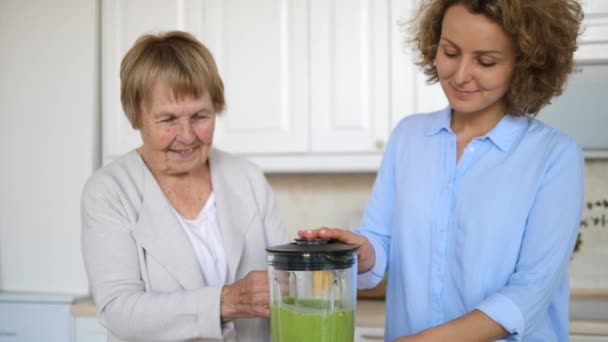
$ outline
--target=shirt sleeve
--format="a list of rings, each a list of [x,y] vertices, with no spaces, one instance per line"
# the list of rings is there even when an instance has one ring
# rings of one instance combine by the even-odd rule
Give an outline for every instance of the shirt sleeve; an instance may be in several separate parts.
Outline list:
[[[525,335],[525,331],[536,326],[555,296],[566,274],[578,231],[583,205],[583,189],[584,161],[582,151],[575,142],[571,142],[560,149],[555,150],[540,185],[529,213],[520,251],[520,255],[514,271],[505,287],[487,298],[476,307],[502,326],[511,334],[508,340],[519,340]]]

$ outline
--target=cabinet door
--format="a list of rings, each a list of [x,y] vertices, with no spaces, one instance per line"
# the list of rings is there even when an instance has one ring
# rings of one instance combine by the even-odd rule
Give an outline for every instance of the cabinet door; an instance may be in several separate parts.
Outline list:
[[[389,0],[310,0],[312,22],[310,55],[311,61],[311,135],[313,152],[374,152],[382,149],[383,142],[390,128],[391,68],[391,47],[390,42],[392,18]]]
[[[244,154],[302,152],[308,148],[308,93],[307,41],[306,37],[308,20],[305,1],[258,0],[254,1],[240,0],[132,0],[128,1],[106,0],[102,2],[103,155],[106,162],[111,158],[124,153],[141,143],[139,133],[132,129],[124,116],[120,103],[119,67],[121,59],[137,37],[146,32],[156,32],[176,29],[188,31],[201,40],[213,53],[225,85],[227,111],[220,116],[216,130],[216,145],[233,152]]]
[[[426,83],[426,77],[415,63],[416,57],[412,46],[405,42],[407,38],[405,31],[399,27],[399,23],[408,23],[418,9],[419,0],[413,0],[405,1],[393,0],[391,5],[392,21],[393,28],[391,36],[392,62],[392,91],[391,102],[392,106],[391,113],[391,127],[394,127],[403,117],[417,113],[424,113],[439,110],[448,104],[447,99],[438,83],[430,85]]]
[[[120,103],[120,81],[119,77],[120,65],[123,56],[138,37],[143,33],[164,31],[177,29],[189,31],[201,39],[203,28],[201,17],[203,6],[202,1],[186,0],[131,0],[127,1],[115,0],[105,0],[101,2],[102,26],[102,56],[101,60],[102,86],[102,152],[104,163],[140,145],[141,141],[139,132],[131,128],[130,124],[125,116]]]
[[[0,301],[0,341],[13,342],[26,341],[64,342],[72,340],[73,332],[73,321],[69,311],[69,304],[65,303],[57,303],[8,301],[8,302]]]
[[[587,0],[582,3],[585,13],[584,24],[585,28],[583,33],[579,40],[579,48],[576,53],[576,57],[578,61],[583,63],[587,61],[595,61],[599,60],[604,61],[608,58],[608,1],[604,0]]]
[[[308,149],[309,82],[308,61],[308,19],[307,2],[303,0],[286,1],[282,0],[208,0],[204,18],[208,33],[206,40],[215,54],[226,91],[227,111],[220,117],[216,131],[216,145],[232,152],[250,155],[304,152]]]

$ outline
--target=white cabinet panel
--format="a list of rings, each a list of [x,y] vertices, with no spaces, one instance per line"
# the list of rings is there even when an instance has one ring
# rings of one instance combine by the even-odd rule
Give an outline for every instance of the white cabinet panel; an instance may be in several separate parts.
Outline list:
[[[410,20],[418,8],[418,0],[402,1],[393,0],[391,5],[392,21],[391,39],[392,59],[392,69],[391,73],[392,83],[392,96],[391,101],[392,105],[391,114],[391,128],[395,126],[403,117],[416,113],[422,113],[435,111],[445,107],[448,103],[446,98],[439,84],[428,85],[426,82],[426,77],[419,67],[414,64],[415,56],[412,50],[412,46],[405,42],[406,33],[399,29],[397,22],[406,22]]]
[[[56,342],[67,342],[72,341],[73,335],[73,320],[69,312],[69,303],[46,303],[24,302],[6,302],[0,301],[0,341],[23,342],[37,341]]]
[[[586,16],[592,16],[600,14],[607,14],[608,12],[608,1],[604,0],[584,0],[582,1],[584,10],[585,10]]]
[[[576,59],[580,62],[602,60],[608,59],[608,1],[604,0],[583,0],[583,6],[585,15],[584,24],[584,30],[582,35],[579,39],[579,48],[576,53]]]
[[[120,65],[123,56],[141,34],[177,29],[189,31],[201,39],[203,28],[201,17],[203,5],[203,1],[173,0],[132,0],[126,1],[112,0],[101,1],[102,49],[101,69],[102,73],[102,152],[104,163],[111,159],[141,145],[140,133],[131,128],[130,124],[124,115],[120,102],[120,81],[119,77]]]
[[[144,33],[178,29],[188,31],[196,36],[209,48],[214,55],[224,81],[226,93],[227,111],[219,118],[216,133],[216,145],[231,151],[244,154],[267,153],[305,152],[308,147],[308,93],[309,86],[307,28],[308,22],[306,1],[273,0],[255,1],[236,0],[148,1],[140,0],[132,1],[106,0],[102,2],[103,144],[104,162],[140,145],[141,141],[139,133],[131,128],[121,109],[119,71],[121,59],[137,37]]]
[[[268,0],[228,0],[217,2],[217,16],[205,15],[206,21],[214,23],[213,32],[218,41],[209,38],[211,50],[215,53],[226,90],[227,111],[220,117],[216,131],[216,145],[230,151],[244,154],[305,152],[308,148],[309,83],[308,60],[308,14],[306,1]]]
[[[382,148],[382,140],[387,136],[389,128],[390,78],[390,13],[389,1],[367,0],[312,0],[311,5],[311,17],[315,19],[311,26],[312,111],[311,133],[313,152],[373,152]]]

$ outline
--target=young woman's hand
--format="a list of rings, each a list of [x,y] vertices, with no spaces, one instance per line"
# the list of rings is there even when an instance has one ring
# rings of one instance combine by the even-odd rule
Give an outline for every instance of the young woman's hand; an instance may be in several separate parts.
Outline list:
[[[367,238],[362,235],[354,233],[350,231],[336,228],[321,227],[313,230],[302,230],[298,231],[298,236],[305,239],[326,238],[330,238],[335,239],[343,243],[355,245],[359,246],[358,255],[358,273],[364,273],[370,270],[375,265],[375,252],[373,247]]]

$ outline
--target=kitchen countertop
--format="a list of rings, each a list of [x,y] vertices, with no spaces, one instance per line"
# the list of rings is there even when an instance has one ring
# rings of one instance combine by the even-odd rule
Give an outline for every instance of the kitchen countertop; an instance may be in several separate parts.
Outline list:
[[[90,297],[86,297],[75,301],[70,307],[70,313],[75,317],[96,317],[96,312],[95,305]]]
[[[356,314],[356,326],[365,327],[383,327],[385,319],[385,302],[382,300],[358,300]],[[570,322],[570,333],[574,335],[585,335],[608,336],[608,321],[588,320],[574,320]],[[70,308],[71,314],[76,317],[96,317],[95,307],[90,298],[84,298],[74,302]]]

